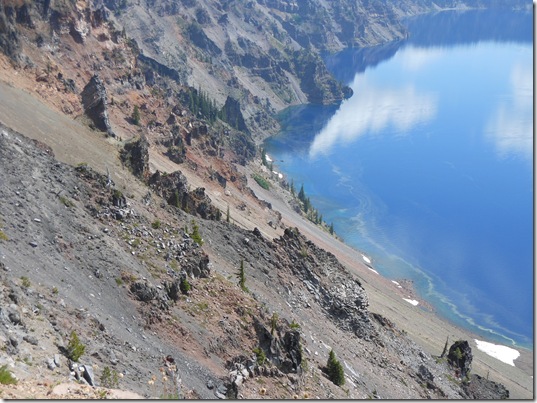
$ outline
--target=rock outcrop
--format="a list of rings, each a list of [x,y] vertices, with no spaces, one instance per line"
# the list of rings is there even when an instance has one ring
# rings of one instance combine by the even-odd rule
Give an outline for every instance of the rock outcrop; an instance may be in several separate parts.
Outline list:
[[[464,379],[470,373],[473,356],[472,351],[467,340],[460,340],[453,343],[449,350],[447,357],[448,362],[456,369],[457,375]]]
[[[81,94],[81,98],[85,113],[91,120],[95,128],[106,133],[111,137],[116,137],[113,131],[109,120],[107,108],[107,96],[106,89],[103,82],[98,75],[94,75],[84,88]]]
[[[344,267],[338,262],[334,255],[319,248],[314,244],[306,239],[297,229],[287,228],[281,238],[274,241],[284,249],[290,260],[289,265],[295,276],[301,280],[314,295],[317,302],[327,314],[328,318],[338,325],[342,329],[350,331],[360,338],[369,339],[375,335],[375,331],[370,319],[368,309],[369,304],[367,294],[359,281],[346,275]]]
[[[133,173],[135,175],[143,180],[147,179],[149,175],[149,144],[145,135],[142,134],[138,139],[126,143],[120,155],[122,161]]]
[[[198,216],[204,219],[214,220],[218,220],[222,217],[220,210],[213,206],[209,198],[205,193],[205,189],[200,187],[192,191],[189,190],[188,183],[183,174],[179,170],[170,174],[163,174],[157,171],[149,178],[148,183],[151,188],[158,194],[167,200],[170,205],[177,207],[193,215]]]

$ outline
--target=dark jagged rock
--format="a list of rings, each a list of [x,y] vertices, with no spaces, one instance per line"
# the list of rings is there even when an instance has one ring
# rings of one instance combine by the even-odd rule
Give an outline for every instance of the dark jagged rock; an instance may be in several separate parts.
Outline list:
[[[139,301],[148,302],[156,298],[158,293],[156,288],[145,282],[141,281],[136,281],[130,285],[130,290],[133,294]]]
[[[149,176],[149,144],[146,137],[142,134],[139,139],[125,144],[121,154],[121,159],[124,164],[130,168],[134,175],[144,180]]]
[[[161,63],[160,63],[154,59],[143,54],[139,54],[137,60],[138,58],[138,65],[146,76],[146,81],[150,84],[154,83],[155,79],[154,74],[156,73],[162,76],[167,77],[179,83],[185,83],[186,77],[182,76],[180,72]]]
[[[189,192],[187,181],[183,174],[179,171],[164,175],[158,171],[149,178],[149,185],[159,194],[167,200],[169,204],[179,208],[189,213],[205,219],[214,220],[218,220],[222,217],[220,210],[213,206],[209,198],[205,193],[205,188],[198,188]]]
[[[369,304],[367,295],[360,282],[345,275],[345,268],[337,260],[334,255],[319,248],[314,244],[306,239],[296,228],[286,228],[283,237],[274,241],[283,247],[290,256],[292,269],[295,275],[307,284],[310,291],[316,295],[316,299],[329,318],[342,329],[351,331],[359,337],[368,340],[376,334],[370,318],[368,308]]]
[[[274,329],[274,332],[270,332],[259,318],[254,317],[254,327],[258,341],[258,345],[265,353],[270,362],[276,366],[283,374],[296,373],[300,371],[302,360],[302,350],[300,332],[296,330],[288,330],[281,336],[280,329]]]
[[[94,75],[85,87],[81,94],[82,102],[84,109],[86,115],[90,118],[97,129],[107,133],[108,136],[115,137],[115,135],[111,127],[108,115],[107,106],[107,98],[106,89],[101,79],[96,75]]]
[[[504,385],[484,378],[476,374],[471,374],[469,382],[463,383],[463,388],[469,399],[486,400],[490,400],[509,399],[509,390],[506,389]]]
[[[300,341],[300,333],[297,331],[289,331],[284,334],[283,340],[283,344],[284,350],[287,355],[287,359],[282,361],[282,371],[285,373],[294,372],[298,371],[302,362],[302,349]]]
[[[228,96],[224,105],[221,112],[225,118],[225,119],[231,126],[240,131],[247,132],[248,130],[243,117],[240,106],[240,102],[232,97]]]
[[[113,206],[119,208],[123,208],[127,207],[126,197],[118,190],[114,189],[113,193],[112,191],[111,199]]]
[[[15,10],[10,6],[1,1],[0,6],[0,48],[2,52],[17,64],[21,61],[20,53],[21,51],[21,42],[20,37],[14,25],[14,20],[12,16],[15,14]]]
[[[449,363],[453,367],[459,372],[459,376],[464,379],[469,373],[471,369],[471,365],[473,357],[471,348],[469,345],[468,341],[460,340],[453,343],[449,350],[447,358]]]
[[[213,56],[218,56],[222,54],[222,50],[207,36],[200,25],[196,23],[192,23],[187,29],[187,33],[191,41],[197,45],[200,48]]]

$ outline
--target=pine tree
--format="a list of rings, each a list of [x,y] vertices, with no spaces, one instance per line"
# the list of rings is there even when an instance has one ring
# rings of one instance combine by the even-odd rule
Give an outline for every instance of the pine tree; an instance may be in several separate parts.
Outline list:
[[[334,227],[332,222],[329,229],[330,234],[333,235],[334,233]]]
[[[229,223],[230,221],[230,208],[228,204],[227,208],[226,217],[226,222]]]
[[[305,196],[304,186],[302,184],[299,192],[298,195],[299,200],[303,202],[305,202],[306,197]]]
[[[134,124],[138,126],[140,125],[140,117],[141,119],[139,108],[137,105],[135,105],[133,111],[133,112],[131,117]]]
[[[239,283],[238,283],[240,287],[243,291],[248,292],[248,289],[245,284],[246,279],[245,276],[244,262],[245,261],[241,260],[239,272],[237,274],[239,281]]]
[[[190,235],[191,238],[200,246],[204,245],[203,244],[203,240],[199,232],[199,228],[197,224],[196,224],[194,220],[192,220],[192,232]]]
[[[337,359],[333,350],[330,350],[329,357],[327,363],[327,371],[329,379],[336,385],[341,386],[345,383],[345,377],[343,368],[341,364]]]

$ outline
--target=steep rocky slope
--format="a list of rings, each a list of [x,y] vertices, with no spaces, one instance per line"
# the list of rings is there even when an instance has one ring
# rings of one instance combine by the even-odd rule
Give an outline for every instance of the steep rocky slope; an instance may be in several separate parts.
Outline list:
[[[257,230],[247,231],[224,222],[206,220],[195,222],[196,218],[152,195],[152,191],[140,202],[122,194],[109,179],[84,165],[74,168],[55,161],[47,147],[4,128],[0,138],[0,166],[5,178],[0,192],[2,229],[0,335],[5,355],[1,360],[22,380],[45,379],[51,394],[57,383],[84,376],[69,370],[66,353],[73,330],[87,349],[80,362],[91,375],[85,378],[90,385],[106,385],[105,367],[122,375],[114,385],[146,397],[154,396],[275,398],[306,397],[366,398],[376,396],[389,398],[468,397],[464,369],[471,365],[467,359],[463,367],[444,358],[435,358],[424,352],[390,321],[368,311],[368,300],[359,279],[352,275],[331,255],[304,238],[296,229],[286,229],[280,238],[269,241]],[[323,371],[331,347],[344,363],[347,381],[344,389],[330,383]],[[469,374],[473,397],[509,395],[498,385]],[[236,285],[241,260],[245,265],[245,290]],[[204,246],[197,245],[195,233],[203,234]],[[2,385],[6,397],[16,392]]]

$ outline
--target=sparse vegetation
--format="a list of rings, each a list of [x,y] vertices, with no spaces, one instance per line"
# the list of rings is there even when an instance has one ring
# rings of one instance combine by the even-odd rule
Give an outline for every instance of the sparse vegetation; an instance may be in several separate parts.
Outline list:
[[[85,345],[81,343],[74,329],[71,333],[69,341],[67,348],[67,357],[73,361],[78,362],[79,358],[84,354],[86,347]]]
[[[133,124],[140,126],[140,121],[141,117],[140,113],[139,108],[136,104],[133,109],[133,111],[131,117]]]
[[[24,288],[29,288],[31,285],[31,283],[28,277],[26,276],[21,276],[21,283]]]
[[[193,219],[192,222],[192,230],[190,234],[189,234],[192,239],[200,246],[202,246],[204,241],[203,240],[199,232],[199,228],[197,224]]]
[[[294,320],[290,323],[289,327],[293,330],[298,330],[300,329],[300,325],[293,319]]]
[[[185,278],[183,278],[180,283],[180,289],[183,294],[188,295],[189,292],[191,288],[191,286],[187,279]]]
[[[13,384],[17,384],[17,380],[13,375],[9,369],[8,370],[7,365],[3,365],[0,369],[0,384],[5,385]]]
[[[278,320],[279,318],[277,313],[275,312],[273,312],[273,314],[271,318],[271,335],[274,335],[274,333],[277,328]]]
[[[238,283],[240,287],[243,291],[247,292],[249,291],[245,284],[246,280],[245,273],[244,264],[244,260],[241,260],[239,271],[237,274],[238,280],[239,278],[239,283]]]
[[[71,208],[69,207],[74,207],[74,204],[68,197],[61,195],[59,197],[60,202],[66,206],[66,207]]]
[[[258,174],[254,173],[255,174],[252,174],[253,179],[260,185],[263,189],[268,190],[270,189],[270,185],[268,181],[264,178]]]
[[[326,367],[328,376],[331,381],[338,386],[342,386],[345,382],[345,377],[343,368],[341,364],[337,359],[333,350],[330,350],[329,356]]]
[[[106,365],[103,369],[100,380],[101,385],[107,388],[117,388],[119,383],[119,378],[118,374],[116,370],[112,370],[107,366]]]
[[[261,366],[262,364],[263,366],[266,361],[266,355],[262,348],[260,347],[255,347],[253,351],[256,355],[257,364]]]
[[[161,226],[161,221],[157,219],[158,220],[153,221],[151,225],[153,229],[159,229]]]
[[[1,230],[0,231],[0,240],[4,241],[8,241],[9,239],[7,235]]]

